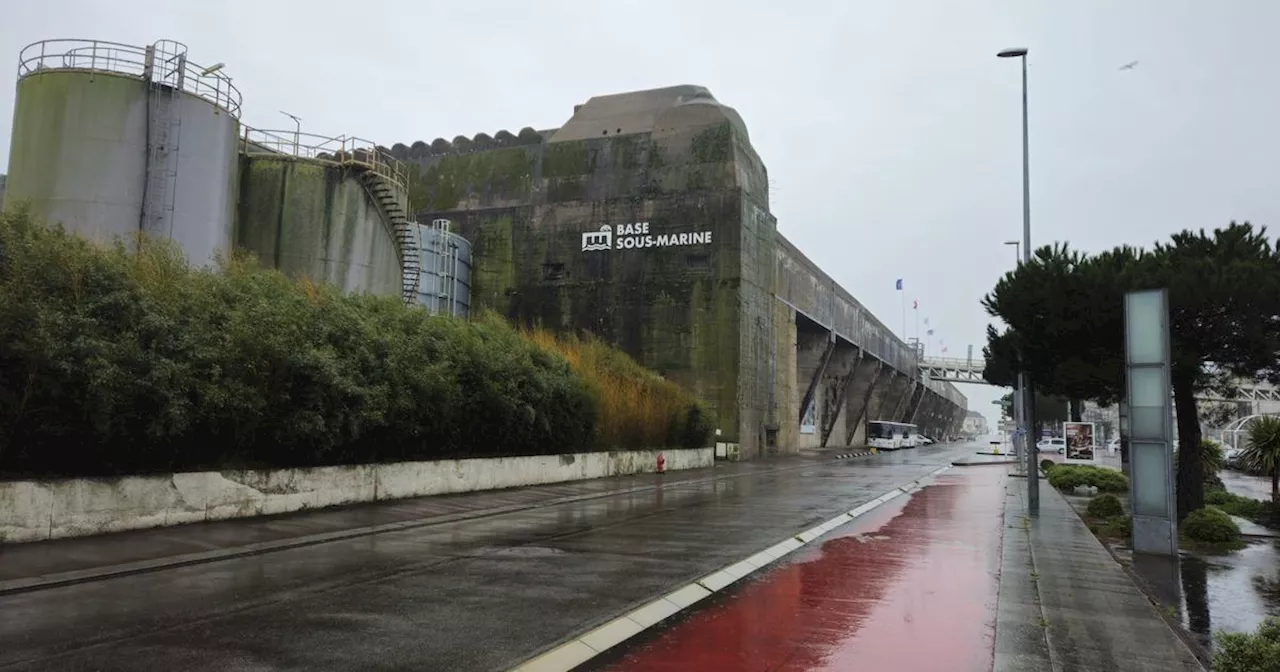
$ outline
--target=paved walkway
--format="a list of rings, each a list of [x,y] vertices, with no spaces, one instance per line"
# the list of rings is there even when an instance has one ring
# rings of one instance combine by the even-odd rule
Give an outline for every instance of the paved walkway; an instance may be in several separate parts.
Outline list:
[[[1037,518],[1027,517],[1025,480],[1011,479],[1008,487],[996,633],[994,672],[1187,672],[1204,670],[1192,653],[1063,498],[1042,479],[1040,483],[1040,511]]]

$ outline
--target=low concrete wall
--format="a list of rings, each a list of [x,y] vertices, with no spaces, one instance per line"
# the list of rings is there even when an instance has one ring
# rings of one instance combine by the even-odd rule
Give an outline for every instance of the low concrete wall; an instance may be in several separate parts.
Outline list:
[[[451,460],[273,470],[199,472],[115,478],[0,482],[0,542],[23,542],[216,520],[275,514],[347,504],[590,479],[655,471],[657,454],[663,453],[669,471],[713,466],[713,448],[686,450],[607,452],[560,455]]]

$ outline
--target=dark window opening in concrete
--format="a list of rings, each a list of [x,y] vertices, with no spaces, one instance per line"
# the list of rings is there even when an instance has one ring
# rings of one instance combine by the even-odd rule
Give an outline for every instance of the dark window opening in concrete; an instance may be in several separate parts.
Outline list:
[[[710,265],[709,255],[705,254],[688,254],[686,257],[686,264],[688,268],[695,269],[708,269]]]
[[[564,263],[548,263],[542,265],[542,274],[544,280],[558,280],[563,278],[565,274]]]

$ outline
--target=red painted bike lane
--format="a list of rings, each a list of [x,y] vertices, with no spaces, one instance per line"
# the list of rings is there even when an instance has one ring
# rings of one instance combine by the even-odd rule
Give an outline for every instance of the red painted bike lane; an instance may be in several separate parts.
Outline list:
[[[904,672],[990,670],[993,659],[1006,472],[1004,466],[954,468],[908,498],[898,498],[826,537],[813,549],[747,583],[720,602],[696,612],[605,668],[615,672],[662,672],[679,670],[768,671],[860,670]]]

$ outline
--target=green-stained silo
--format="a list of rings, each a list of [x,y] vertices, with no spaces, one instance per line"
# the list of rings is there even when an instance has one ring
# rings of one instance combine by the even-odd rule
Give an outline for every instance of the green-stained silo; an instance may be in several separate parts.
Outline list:
[[[231,248],[236,194],[240,95],[218,65],[205,68],[187,61],[185,45],[165,40],[146,47],[100,41],[57,39],[34,43],[21,51],[4,208],[25,203],[35,215],[87,237],[104,241],[119,237],[130,241],[138,231],[175,240],[193,263],[203,264]]]

